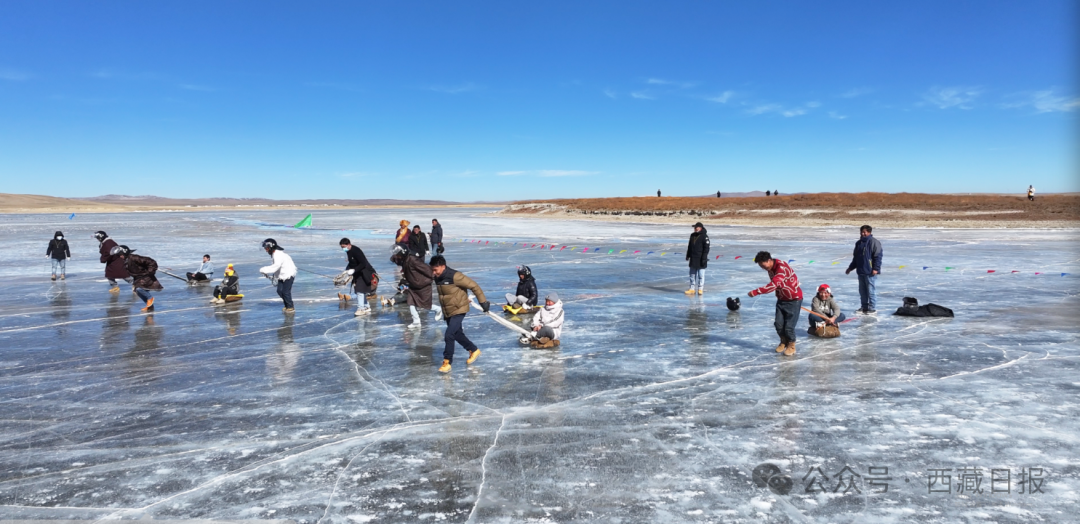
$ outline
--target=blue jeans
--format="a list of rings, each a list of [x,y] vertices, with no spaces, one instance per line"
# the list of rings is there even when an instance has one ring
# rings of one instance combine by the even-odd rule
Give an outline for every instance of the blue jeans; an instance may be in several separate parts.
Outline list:
[[[59,268],[59,274],[66,275],[66,259],[52,259],[52,275],[57,275]]]
[[[812,330],[820,323],[824,323],[825,320],[812,314],[808,314],[808,321]],[[842,313],[836,318],[836,323],[838,324],[844,321],[847,317]]]
[[[291,293],[294,281],[294,277],[287,279],[278,281],[277,288],[277,293],[282,299],[286,308],[293,308],[294,306]]]
[[[774,326],[778,335],[782,341],[789,342],[794,342],[796,339],[795,330],[803,302],[803,299],[795,300],[777,300],[776,305]]]
[[[861,307],[864,311],[871,310],[876,310],[876,275],[862,275],[858,275],[860,301],[861,299]]]
[[[689,289],[694,290],[702,290],[704,286],[704,269],[689,269]]]
[[[471,353],[478,348],[463,332],[462,324],[465,314],[460,314],[449,317],[445,319],[447,326],[444,336],[445,345],[444,354],[444,359],[452,362],[455,349],[455,341],[460,344]]]
[[[140,299],[145,303],[148,302],[151,296],[149,291],[141,288],[136,288],[135,292]]]

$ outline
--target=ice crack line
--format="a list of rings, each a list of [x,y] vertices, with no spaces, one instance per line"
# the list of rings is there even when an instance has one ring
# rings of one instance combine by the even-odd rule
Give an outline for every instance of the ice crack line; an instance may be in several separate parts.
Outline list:
[[[486,461],[491,452],[497,445],[499,437],[505,425],[508,415],[502,415],[502,420],[500,426],[496,432],[494,440],[492,444],[487,450],[484,455],[481,462],[482,473],[481,482],[478,488],[476,499],[466,522],[473,522],[475,515],[475,513],[479,505],[486,480]]]

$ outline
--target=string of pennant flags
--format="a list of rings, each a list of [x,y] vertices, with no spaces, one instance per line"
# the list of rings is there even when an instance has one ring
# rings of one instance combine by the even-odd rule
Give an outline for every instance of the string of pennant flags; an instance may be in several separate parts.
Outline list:
[[[523,249],[536,249],[551,252],[555,251],[560,252],[564,251],[595,254],[600,253],[614,255],[623,254],[647,256],[652,255],[664,256],[669,255],[682,255],[683,252],[672,251],[638,250],[607,248],[606,253],[603,247],[577,246],[540,242],[521,242],[495,241],[480,239],[472,239],[460,238],[456,242],[487,246],[494,246],[519,247]],[[1072,274],[1067,272],[1045,271],[1031,271],[986,269],[985,274],[1014,274],[1019,273],[1039,275],[1050,275],[1059,274],[1062,278]],[[953,271],[983,271],[982,269],[974,270],[957,266],[916,266],[904,264],[896,267],[901,270],[909,268],[915,269],[921,267],[922,271],[934,270]],[[753,257],[738,255],[730,259],[735,260],[743,259],[752,261]],[[808,260],[807,265],[817,263],[821,266],[824,261]],[[726,255],[719,254],[714,256],[714,260],[718,260]],[[841,260],[831,261],[830,266],[839,264]],[[797,259],[788,259],[788,263],[796,263]]]

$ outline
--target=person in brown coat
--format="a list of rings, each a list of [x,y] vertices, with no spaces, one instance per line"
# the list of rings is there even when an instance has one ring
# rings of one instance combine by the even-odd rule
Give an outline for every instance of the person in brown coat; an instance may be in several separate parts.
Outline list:
[[[435,279],[431,268],[428,264],[424,263],[422,258],[415,256],[411,256],[396,245],[390,261],[402,268],[403,275],[408,285],[405,291],[406,299],[413,322],[407,328],[420,328],[421,324],[418,309],[432,309],[433,302],[432,297],[432,284]]]
[[[438,370],[445,373],[450,371],[455,349],[455,341],[469,351],[468,365],[473,363],[480,354],[480,349],[463,333],[462,322],[469,309],[468,291],[472,291],[484,312],[489,312],[490,305],[479,285],[469,277],[453,269],[447,267],[444,257],[436,255],[429,261],[437,288],[443,313],[447,326],[444,336],[445,345],[443,365]]]
[[[106,264],[105,271],[105,276],[108,280],[110,284],[110,293],[119,293],[119,289],[117,280],[123,280],[130,283],[131,279],[124,262],[123,258],[111,254],[112,250],[119,245],[113,240],[103,231],[98,231],[92,236],[99,241],[99,246],[100,262]]]
[[[159,291],[164,289],[157,279],[155,274],[158,266],[155,260],[151,258],[133,254],[133,251],[126,246],[121,245],[113,248],[112,253],[124,260],[126,269],[133,279],[132,283],[136,293],[146,304],[142,311],[153,310],[155,299],[150,295],[150,291]]]

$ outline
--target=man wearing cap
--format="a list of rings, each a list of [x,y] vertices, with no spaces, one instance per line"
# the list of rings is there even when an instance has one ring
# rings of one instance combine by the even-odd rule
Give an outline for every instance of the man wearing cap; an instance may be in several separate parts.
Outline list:
[[[707,261],[710,248],[710,241],[705,228],[700,221],[694,225],[694,231],[690,237],[686,253],[686,259],[689,264],[689,289],[684,293],[687,295],[702,295],[704,291],[704,270],[707,266]]]
[[[545,298],[545,305],[537,311],[532,321],[532,327],[538,340],[542,347],[550,347],[561,338],[561,331],[564,321],[564,316],[563,305],[557,293],[553,291],[548,293]]]
[[[812,311],[828,317],[824,319],[816,315],[808,314],[808,320],[810,326],[808,332],[814,333],[819,323],[824,323],[827,325],[835,325],[843,321],[847,318],[842,312],[831,292],[831,288],[826,284],[822,284],[817,288],[817,293],[812,300]]]

